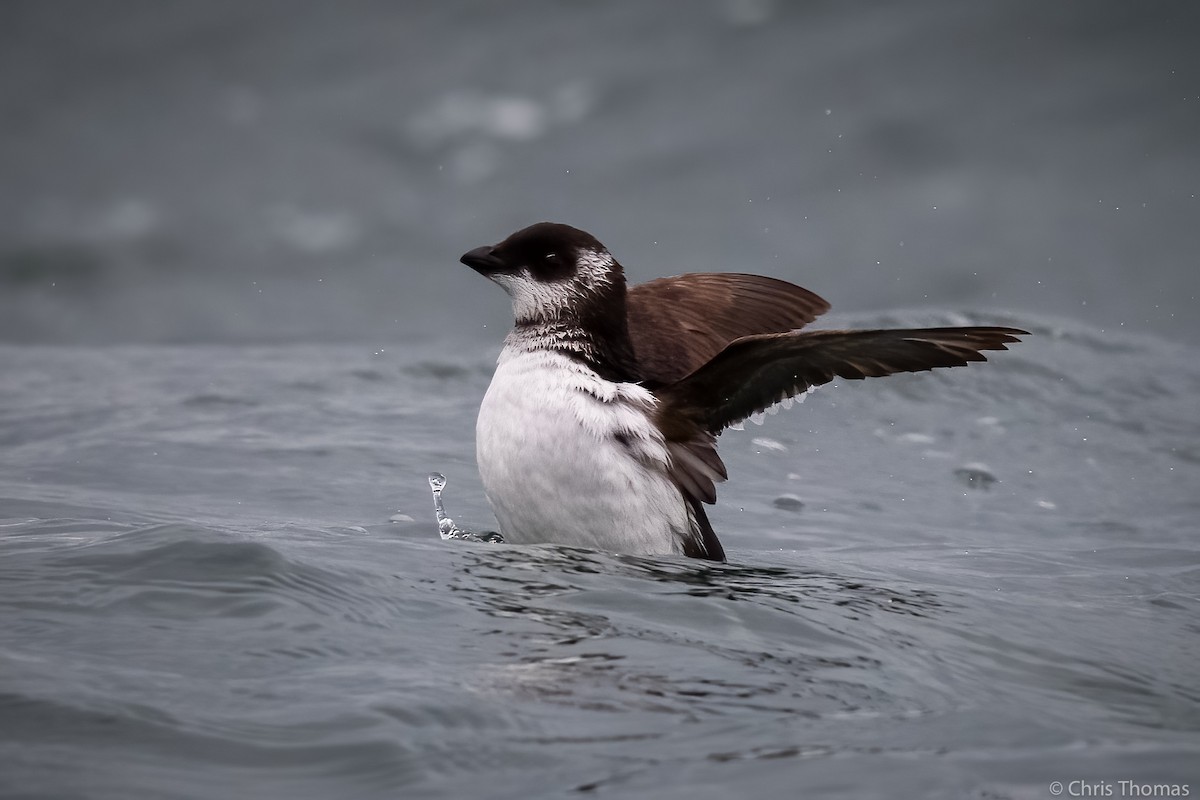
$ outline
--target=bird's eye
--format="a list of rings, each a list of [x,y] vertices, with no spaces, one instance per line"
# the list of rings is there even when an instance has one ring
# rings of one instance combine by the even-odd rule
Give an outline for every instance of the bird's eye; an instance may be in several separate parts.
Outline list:
[[[553,260],[557,257],[556,253],[548,253],[543,257],[547,260]]]

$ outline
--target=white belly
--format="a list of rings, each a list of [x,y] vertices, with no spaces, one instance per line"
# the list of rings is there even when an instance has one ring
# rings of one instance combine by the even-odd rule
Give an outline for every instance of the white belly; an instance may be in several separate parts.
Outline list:
[[[660,435],[641,410],[653,405],[653,397],[639,386],[605,381],[584,366],[555,352],[504,353],[480,408],[477,426],[477,460],[486,493],[506,541],[517,543],[551,542],[636,554],[682,553],[681,535],[689,529],[688,510],[680,492],[666,474],[667,454]],[[628,445],[615,438],[621,432]]]

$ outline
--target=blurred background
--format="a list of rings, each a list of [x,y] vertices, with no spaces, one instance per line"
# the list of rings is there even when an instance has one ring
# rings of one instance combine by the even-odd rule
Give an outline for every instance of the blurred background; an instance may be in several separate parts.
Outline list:
[[[752,271],[799,281],[850,313],[896,308],[1018,310],[1194,342],[1200,339],[1195,303],[1200,283],[1200,5],[1189,2],[773,2],[769,0],[689,0],[685,2],[405,2],[70,0],[9,0],[0,6],[0,342],[404,342],[445,337],[498,338],[510,311],[498,292],[456,262],[461,252],[543,218],[583,226],[608,245],[635,281],[687,271]]]

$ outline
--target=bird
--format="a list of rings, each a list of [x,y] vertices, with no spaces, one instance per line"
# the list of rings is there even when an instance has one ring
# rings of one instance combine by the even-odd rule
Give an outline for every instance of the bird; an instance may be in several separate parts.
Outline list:
[[[831,306],[815,293],[780,279],[742,273],[690,273],[627,286],[623,267],[594,236],[570,225],[541,221],[461,256],[461,262],[503,288],[511,300],[514,326],[507,335],[476,420],[476,456],[485,494],[506,543],[555,543],[636,555],[678,555],[724,562],[726,555],[705,511],[728,472],[717,451],[717,438],[724,429],[836,377],[852,380],[985,362],[983,351],[1004,350],[1029,332],[1009,327],[955,327],[865,330],[801,330]]]

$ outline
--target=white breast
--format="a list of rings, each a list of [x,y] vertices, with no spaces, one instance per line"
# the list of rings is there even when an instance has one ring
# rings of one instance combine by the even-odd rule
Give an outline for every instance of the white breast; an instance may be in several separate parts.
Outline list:
[[[689,529],[688,510],[678,487],[666,476],[667,454],[660,433],[645,413],[654,406],[654,396],[636,384],[605,381],[583,364],[552,351],[522,352],[506,348],[481,406],[477,426],[477,456],[484,487],[505,539],[514,543],[553,542],[635,554],[682,553],[681,535]]]

